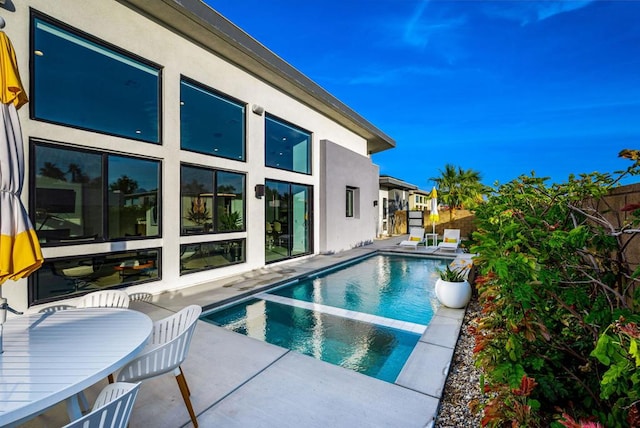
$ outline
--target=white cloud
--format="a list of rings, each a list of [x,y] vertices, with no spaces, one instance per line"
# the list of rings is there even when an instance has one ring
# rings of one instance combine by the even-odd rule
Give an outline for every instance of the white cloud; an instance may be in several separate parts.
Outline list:
[[[535,1],[502,1],[490,2],[485,5],[484,10],[485,14],[518,22],[522,25],[526,25],[545,20],[560,14],[577,10],[587,6],[597,0],[539,0]]]
[[[555,16],[555,15],[583,8],[596,0],[564,0],[562,1],[551,1],[541,2],[541,3],[537,11],[537,16],[539,21]]]
[[[463,25],[466,21],[464,17],[459,17],[444,19],[434,18],[427,16],[427,11],[430,0],[423,0],[418,6],[409,20],[404,27],[403,39],[407,44],[421,48],[427,47],[432,37],[432,36],[453,30]]]

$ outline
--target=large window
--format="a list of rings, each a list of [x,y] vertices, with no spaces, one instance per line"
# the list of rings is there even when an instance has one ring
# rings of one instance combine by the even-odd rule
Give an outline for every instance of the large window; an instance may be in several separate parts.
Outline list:
[[[180,103],[181,107],[181,148],[184,149],[236,160],[245,160],[245,105],[187,80],[183,79],[181,83]]]
[[[244,174],[183,165],[181,169],[181,231],[182,235],[193,234],[240,231],[245,230],[244,212],[245,200],[245,178]]]
[[[46,260],[42,267],[30,276],[30,304],[39,303],[64,297],[72,297],[89,292],[107,288],[111,288],[159,279],[159,248],[144,250],[107,253]]]
[[[80,243],[101,240],[112,240],[133,237],[159,236],[159,189],[160,163],[156,161],[122,156],[92,151],[80,150],[34,142],[32,155],[33,165],[31,172],[36,191],[32,193],[35,230],[41,243],[55,245],[63,243]]]
[[[153,143],[160,143],[159,121],[160,113],[160,71],[158,67],[144,62],[107,45],[88,38],[35,16],[32,25],[33,32],[32,73],[32,115],[37,119]]]
[[[246,259],[245,252],[245,239],[231,240],[181,245],[180,258],[180,270],[181,274],[189,273],[217,268],[239,263],[243,263]]]
[[[278,119],[274,117],[267,115],[265,120],[266,124],[265,158],[267,166],[307,174],[311,174],[311,135],[310,133]]]
[[[265,257],[267,262],[273,262],[312,252],[311,241],[312,224],[309,211],[312,204],[312,188],[308,186],[267,180],[265,198],[266,228]]]

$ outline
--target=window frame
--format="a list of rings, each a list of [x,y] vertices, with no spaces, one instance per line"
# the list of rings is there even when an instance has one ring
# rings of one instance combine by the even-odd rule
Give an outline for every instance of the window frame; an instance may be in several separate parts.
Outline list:
[[[30,54],[29,75],[32,76],[29,85],[30,98],[29,115],[30,119],[45,123],[49,123],[80,130],[156,145],[163,145],[163,101],[162,89],[163,85],[163,67],[156,63],[109,42],[36,10],[31,9],[29,18],[30,34]],[[157,70],[157,89],[156,93],[157,117],[157,134],[154,139],[124,135],[112,132],[44,118],[38,117],[35,110],[38,102],[38,93],[35,89],[36,81],[35,62],[33,57],[35,50],[36,19],[72,34],[79,38],[100,46],[117,54],[148,67]]]
[[[163,247],[151,247],[149,248],[103,252],[96,252],[67,256],[47,258],[44,265],[68,262],[75,260],[79,260],[99,258],[105,258],[112,256],[124,255],[128,253],[135,254],[152,251],[157,252],[157,258],[155,262],[156,276],[154,277],[150,276],[146,278],[132,281],[124,281],[128,276],[122,276],[120,282],[103,289],[118,289],[151,282],[162,281],[162,259]],[[60,294],[46,298],[36,299],[36,291],[38,276],[40,271],[37,271],[28,277],[28,306],[51,302],[69,298],[75,298],[96,290],[90,289],[85,292]],[[141,273],[139,276],[145,276]],[[65,278],[67,281],[71,278]]]
[[[274,115],[265,112],[264,129],[264,157],[265,167],[306,175],[313,175],[313,133],[299,126]],[[307,154],[306,165],[307,163],[307,171],[299,171],[292,168],[291,169],[274,165],[269,163],[269,136],[267,129],[268,121],[271,121],[285,127],[290,128],[295,131],[308,135]]]
[[[101,232],[97,238],[89,240],[76,240],[70,239],[63,242],[41,242],[40,245],[44,248],[60,247],[72,245],[82,245],[109,242],[116,242],[136,240],[146,240],[162,238],[163,231],[162,200],[163,184],[162,179],[163,161],[155,158],[117,152],[81,146],[72,145],[31,137],[29,141],[29,201],[28,201],[31,224],[36,225],[36,177],[37,173],[36,162],[36,146],[98,155],[101,156],[102,174],[102,217]],[[137,236],[126,236],[109,239],[109,194],[108,190],[109,156],[115,156],[138,160],[157,162],[158,166],[158,175],[157,179],[158,187],[156,197],[157,221],[158,233],[153,235]]]
[[[180,200],[180,236],[211,235],[220,235],[232,233],[247,232],[247,221],[246,217],[247,209],[247,173],[243,172],[195,164],[182,162],[180,164],[180,190],[179,194]],[[210,231],[185,233],[182,215],[184,211],[183,204],[183,167],[198,169],[213,173],[212,190],[213,188],[212,203],[212,213],[211,220],[212,226]],[[235,230],[218,230],[218,222],[219,216],[217,210],[217,206],[218,198],[217,194],[218,178],[217,172],[236,174],[243,177],[243,187],[242,191],[243,196],[242,219],[242,228]]]
[[[207,241],[188,243],[180,243],[180,249],[179,274],[180,276],[187,275],[194,273],[212,270],[219,269],[247,262],[247,238],[237,238],[235,239],[230,239],[214,241]],[[227,264],[221,265],[208,265],[200,268],[188,269],[183,269],[183,260],[185,263],[187,259],[182,260],[183,254],[187,251],[190,246],[197,246],[201,248],[204,245],[223,245],[228,244],[232,245],[234,243],[241,243],[241,248],[239,251],[242,257],[238,260],[231,261]],[[229,251],[235,251],[230,248]]]
[[[349,218],[354,218],[355,216],[355,188],[348,186],[346,188],[346,217]]]
[[[183,146],[182,133],[182,112],[180,112],[180,149],[189,152],[197,153],[218,158],[232,160],[240,162],[247,162],[248,153],[247,148],[247,135],[248,131],[247,124],[247,109],[248,103],[224,93],[209,86],[181,74],[179,83],[180,95],[180,102],[182,103],[182,82],[195,87],[203,92],[207,92],[216,97],[242,108],[242,119],[243,123],[242,128],[242,139],[241,146],[242,158],[236,158],[225,156],[216,155],[215,153],[203,151],[191,148],[186,148]]]
[[[295,234],[292,224],[295,206],[293,202],[292,190],[296,187],[304,188],[307,194],[306,207],[307,225],[306,223],[304,233],[308,246],[307,251],[299,253],[293,254],[291,246],[287,246],[287,256],[264,261],[267,265],[278,262],[306,256],[313,253],[315,244],[314,239],[314,233],[315,221],[313,208],[315,187],[313,185],[283,180],[265,178],[265,187],[264,210],[267,223],[274,219],[267,212],[270,207],[270,202],[267,196],[272,189],[281,186],[287,186],[289,191],[285,194],[289,195],[286,201],[287,207],[287,228],[282,230],[283,233],[290,235]],[[264,246],[265,256],[269,250],[265,241]]]

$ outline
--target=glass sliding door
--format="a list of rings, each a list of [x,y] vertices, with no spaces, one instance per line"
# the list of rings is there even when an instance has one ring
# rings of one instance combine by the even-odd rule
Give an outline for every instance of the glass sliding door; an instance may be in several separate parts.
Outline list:
[[[290,183],[266,180],[265,205],[266,220],[265,231],[265,257],[267,263],[286,259],[311,252],[311,225],[309,207],[311,203],[312,192],[310,186],[299,185]]]
[[[309,216],[309,204],[311,195],[309,186],[295,185],[291,185],[291,218],[292,238],[290,244],[290,251],[292,256],[306,254],[310,252],[310,237]]]

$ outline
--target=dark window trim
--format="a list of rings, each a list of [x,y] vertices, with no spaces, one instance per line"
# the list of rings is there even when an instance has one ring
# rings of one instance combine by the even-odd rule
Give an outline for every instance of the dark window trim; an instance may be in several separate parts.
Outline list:
[[[243,189],[243,211],[242,216],[243,220],[243,228],[241,229],[230,231],[217,231],[198,233],[184,234],[182,230],[182,222],[180,225],[180,236],[193,236],[214,235],[218,236],[235,233],[247,233],[247,217],[246,217],[248,201],[247,188],[247,172],[245,172],[228,169],[202,165],[185,162],[180,162],[180,198],[182,198],[182,167],[185,166],[187,167],[201,169],[213,172],[213,192],[216,192],[217,186],[217,176],[216,172],[225,172],[237,174],[244,176]],[[216,203],[217,196],[213,198],[212,216],[212,220],[215,230],[215,225],[217,225],[217,218],[218,216],[215,201]],[[179,210],[182,210],[181,205]]]
[[[29,115],[30,119],[35,121],[57,125],[72,129],[77,129],[102,135],[111,136],[122,139],[142,142],[157,145],[163,145],[163,112],[162,107],[163,103],[162,92],[164,67],[123,48],[99,38],[30,7],[30,16],[29,21],[30,31],[29,50],[30,54],[29,71],[30,80],[29,89],[31,100],[29,108]],[[36,117],[34,111],[37,98],[37,93],[34,89],[35,81],[34,63],[31,59],[35,48],[34,44],[35,36],[35,27],[34,23],[35,19],[39,19],[92,42],[100,45],[122,55],[127,56],[148,66],[158,70],[158,141],[149,141],[148,139],[127,137],[107,132],[49,120]]]
[[[357,188],[350,186],[346,186],[346,191],[345,195],[346,201],[346,217],[349,218],[355,218],[355,208],[356,200],[355,202],[356,192]],[[351,198],[350,201],[347,195],[351,194]]]
[[[247,263],[247,238],[238,238],[236,239],[229,239],[210,241],[203,241],[188,243],[180,243],[180,252],[182,251],[181,247],[185,245],[198,245],[213,244],[230,242],[235,241],[244,241],[244,260],[237,261],[233,262],[229,262],[228,264],[217,266],[204,267],[199,269],[195,269],[183,272],[180,265],[180,271],[179,276],[189,275],[195,273],[219,269],[227,267],[244,263]]]
[[[106,239],[108,230],[108,192],[103,191],[103,206],[102,237],[90,241],[80,242],[57,242],[49,244],[45,243],[39,244],[43,247],[60,247],[74,245],[80,245],[100,243],[156,239],[162,238],[164,221],[162,221],[162,193],[163,185],[162,181],[163,161],[159,159],[126,153],[90,148],[73,144],[66,144],[62,142],[57,142],[34,137],[29,137],[29,171],[28,182],[29,196],[28,201],[30,221],[35,225],[35,198],[36,194],[35,189],[36,174],[35,161],[35,146],[42,146],[57,149],[67,149],[85,153],[101,155],[102,157],[103,174],[105,179],[104,186],[109,186],[107,182],[108,172],[108,157],[112,155],[125,157],[142,160],[159,162],[158,191],[157,199],[158,211],[158,235],[146,236],[135,236],[123,237],[116,239]],[[102,190],[108,190],[106,187]]]
[[[264,151],[265,167],[277,170],[287,171],[287,172],[309,176],[313,176],[313,132],[310,131],[295,124],[270,113],[265,112],[264,129],[264,135],[265,139],[264,144]],[[271,166],[266,164],[267,152],[266,135],[267,137],[266,130],[267,118],[278,121],[287,126],[289,126],[305,133],[309,134],[310,141],[309,144],[309,173],[305,172],[295,171],[290,169]]]
[[[244,110],[243,115],[243,124],[244,132],[242,145],[243,159],[232,158],[221,156],[217,156],[211,153],[187,148],[182,148],[182,142],[180,136],[180,148],[182,151],[196,153],[214,157],[216,158],[230,160],[238,162],[247,163],[249,155],[247,148],[248,123],[247,118],[248,102],[246,102],[193,79],[181,74],[180,77],[180,83],[184,81],[205,91],[210,92],[215,95],[242,106]]]
[[[271,261],[265,261],[266,265],[294,259],[296,258],[308,256],[314,253],[315,244],[314,239],[315,215],[314,207],[315,187],[314,185],[296,182],[275,179],[265,178],[265,185],[269,182],[285,184],[290,186],[295,185],[304,186],[308,188],[310,192],[308,204],[309,208],[309,251],[301,254],[292,255],[285,258]]]
[[[121,283],[104,289],[119,289],[147,283],[161,281],[162,279],[162,255],[163,247],[150,247],[150,248],[103,252],[91,253],[67,256],[47,258],[44,262],[57,262],[82,258],[97,257],[112,254],[143,251],[158,251],[157,268],[157,277],[126,283]],[[34,277],[32,274],[28,279],[28,307],[53,302],[72,297],[76,298],[97,290],[88,290],[84,293],[79,293],[72,296],[59,296],[35,301],[34,288]]]

